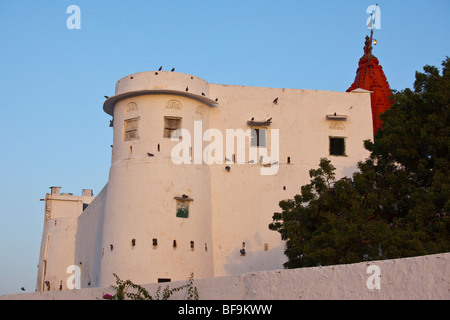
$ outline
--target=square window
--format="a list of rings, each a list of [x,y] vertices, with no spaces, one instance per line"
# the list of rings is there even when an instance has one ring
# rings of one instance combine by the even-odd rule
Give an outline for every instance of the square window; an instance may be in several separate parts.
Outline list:
[[[128,141],[135,140],[139,139],[138,134],[138,118],[132,118],[134,119],[130,119],[124,120],[124,141]]]
[[[339,156],[345,156],[345,138],[341,137],[329,137],[329,153],[330,155]]]
[[[253,147],[266,147],[266,143],[267,129],[258,129],[252,128],[251,131],[251,144],[249,144]]]
[[[172,136],[177,129],[181,129],[182,118],[178,117],[164,117],[164,137],[167,138],[172,138]],[[181,135],[175,133],[174,138],[178,138],[182,136]]]
[[[185,201],[177,201],[176,208],[176,217],[184,218],[188,218],[189,212],[189,202]]]

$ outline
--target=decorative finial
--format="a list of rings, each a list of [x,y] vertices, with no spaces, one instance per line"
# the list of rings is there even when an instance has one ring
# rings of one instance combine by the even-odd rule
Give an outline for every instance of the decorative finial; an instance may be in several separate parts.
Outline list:
[[[367,34],[365,38],[364,55],[371,55],[372,53],[372,42],[368,35]]]

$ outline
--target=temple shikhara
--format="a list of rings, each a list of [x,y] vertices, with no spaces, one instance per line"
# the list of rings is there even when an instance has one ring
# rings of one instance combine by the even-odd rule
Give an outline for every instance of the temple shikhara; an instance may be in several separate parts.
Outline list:
[[[371,36],[366,36],[366,39],[364,49],[364,54],[359,61],[355,79],[352,85],[347,89],[347,93],[359,88],[371,91],[371,102],[374,134],[381,125],[379,115],[388,109],[393,104],[389,99],[391,92],[389,84],[378,59],[372,54],[372,49],[373,37],[371,32]]]

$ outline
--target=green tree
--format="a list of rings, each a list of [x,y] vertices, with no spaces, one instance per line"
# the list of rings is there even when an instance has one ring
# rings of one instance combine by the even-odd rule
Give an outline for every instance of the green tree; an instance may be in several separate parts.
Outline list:
[[[413,90],[407,89],[393,94],[393,106],[379,117],[384,122],[372,141],[364,141],[365,148],[370,151],[370,156],[365,161],[358,163],[358,171],[350,178],[335,179],[334,168],[330,160],[324,158],[320,160],[319,168],[310,170],[311,182],[301,188],[301,193],[290,200],[281,201],[279,205],[282,210],[273,214],[273,221],[269,226],[270,230],[278,231],[286,242],[285,255],[289,258],[284,267],[290,268],[338,264],[424,255],[450,251],[450,178],[450,137],[449,133],[450,101],[450,57],[442,62],[442,74],[433,66],[425,66],[423,73],[417,72]]]

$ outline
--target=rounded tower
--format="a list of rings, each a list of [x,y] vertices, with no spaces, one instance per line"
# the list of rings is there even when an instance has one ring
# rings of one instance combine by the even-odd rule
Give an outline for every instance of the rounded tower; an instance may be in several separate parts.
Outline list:
[[[209,96],[208,83],[200,78],[177,72],[154,71],[137,73],[124,77],[117,82],[114,96],[107,98],[104,104],[104,111],[112,116],[113,136],[112,159],[107,190],[102,238],[102,254],[100,272],[100,287],[114,284],[114,272],[122,279],[129,279],[136,283],[150,283],[168,281],[186,280],[193,272],[195,278],[214,277],[211,210],[210,166],[199,164],[179,164],[171,158],[173,148],[189,136],[180,137],[178,142],[171,139],[172,134],[178,133],[177,129],[184,129],[193,134],[195,122],[201,124],[204,131],[209,127],[209,109],[216,104]]]

